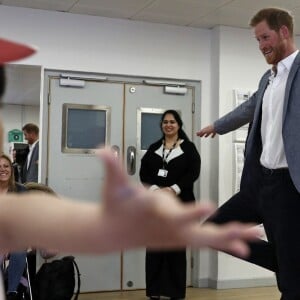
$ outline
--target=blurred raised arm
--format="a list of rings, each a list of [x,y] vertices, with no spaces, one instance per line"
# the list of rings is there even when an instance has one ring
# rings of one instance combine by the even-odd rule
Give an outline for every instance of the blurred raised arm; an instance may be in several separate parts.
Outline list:
[[[245,241],[252,240],[258,235],[257,231],[249,229],[248,225],[234,224],[219,227],[215,225],[201,225],[200,220],[213,212],[213,207],[204,204],[186,205],[180,203],[174,195],[164,192],[151,192],[140,186],[132,184],[123,171],[120,163],[111,152],[104,150],[100,154],[106,169],[106,177],[103,187],[101,204],[73,201],[35,192],[16,195],[12,194],[0,197],[0,249],[4,251],[14,249],[21,249],[28,245],[32,245],[38,248],[52,248],[62,251],[66,251],[90,253],[102,253],[144,246],[160,248],[174,248],[189,245],[195,247],[211,247],[222,250],[230,251],[241,256],[247,255],[248,251]]]

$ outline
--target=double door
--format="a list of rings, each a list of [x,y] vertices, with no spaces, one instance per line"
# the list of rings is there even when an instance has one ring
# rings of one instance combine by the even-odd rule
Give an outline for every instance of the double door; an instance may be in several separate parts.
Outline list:
[[[101,202],[100,188],[104,177],[102,164],[95,155],[95,148],[99,143],[113,146],[124,161],[125,168],[133,181],[139,182],[139,171],[141,158],[149,145],[161,136],[159,121],[164,109],[175,109],[179,111],[184,123],[184,130],[192,138],[193,125],[194,87],[187,87],[186,92],[179,95],[166,93],[164,85],[157,85],[147,84],[142,81],[134,82],[115,80],[100,81],[96,80],[84,80],[83,87],[62,85],[61,77],[48,74],[49,90],[47,156],[47,182],[58,194],[84,201]],[[82,290],[87,292],[98,291],[138,289],[145,287],[145,249],[136,250],[97,256],[90,256],[76,255],[82,276]],[[188,264],[188,280],[190,283],[190,264]],[[128,236],[132,233],[128,232]]]

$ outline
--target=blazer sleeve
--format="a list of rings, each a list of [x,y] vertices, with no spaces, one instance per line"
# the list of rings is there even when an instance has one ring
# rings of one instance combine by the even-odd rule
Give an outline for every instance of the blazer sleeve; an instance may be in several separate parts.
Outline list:
[[[190,188],[193,184],[198,178],[200,174],[201,164],[201,159],[197,149],[193,142],[186,142],[184,152],[187,158],[187,170],[176,183],[180,188],[182,190],[186,188]]]
[[[270,75],[270,70],[268,70],[262,77],[259,83],[258,91],[257,91],[247,100],[230,112],[214,122],[214,127],[216,132],[221,135],[237,129],[244,125],[253,121],[255,109],[258,101],[261,96],[261,91],[263,88]]]

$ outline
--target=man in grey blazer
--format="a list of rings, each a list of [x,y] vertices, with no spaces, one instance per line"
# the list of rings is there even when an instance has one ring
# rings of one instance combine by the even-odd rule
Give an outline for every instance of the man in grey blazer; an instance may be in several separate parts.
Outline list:
[[[39,127],[36,125],[32,123],[27,123],[29,124],[24,125],[22,129],[24,134],[25,140],[27,140],[28,141],[29,149],[28,155],[23,167],[22,181],[23,183],[28,182],[38,182],[38,175],[39,153]]]
[[[240,192],[218,209],[218,212],[208,220],[217,223],[223,223],[234,220],[249,222],[263,223],[267,234],[268,242],[253,243],[251,247],[252,252],[249,261],[265,267],[276,272],[278,286],[284,300],[300,300],[300,241],[298,235],[300,231],[300,110],[300,55],[294,43],[293,30],[293,20],[291,14],[281,9],[270,8],[260,10],[251,20],[250,24],[253,29],[261,51],[267,62],[274,67],[264,74],[260,81],[258,89],[249,100],[212,124],[199,131],[197,135],[201,137],[214,136],[232,131],[247,123],[253,122],[246,145],[244,169],[242,175]]]

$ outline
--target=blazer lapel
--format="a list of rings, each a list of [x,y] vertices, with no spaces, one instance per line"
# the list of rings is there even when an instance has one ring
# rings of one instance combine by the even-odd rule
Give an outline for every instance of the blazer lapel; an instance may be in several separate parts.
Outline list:
[[[253,123],[246,143],[245,160],[241,181],[241,190],[245,188],[250,191],[255,193],[260,178],[259,173],[260,175],[260,162],[259,158],[261,154],[262,149],[261,134],[260,127],[261,129],[262,104],[264,94],[267,87],[269,83],[270,71],[269,71],[264,74],[261,80],[258,90],[256,94],[257,100],[254,114]]]
[[[299,68],[300,64],[300,52],[299,52],[296,57],[289,73],[289,74],[286,85],[284,100],[283,109],[283,122],[284,122],[287,110],[288,102],[292,84],[294,80],[296,74]]]
[[[27,155],[26,163],[28,163],[28,169],[27,166],[26,164],[26,170],[29,170],[32,164],[32,163],[34,160],[36,156],[37,147],[37,143],[32,150],[31,156],[30,159],[29,163],[28,161],[28,157]]]
[[[254,143],[253,142],[255,138],[255,135],[259,134],[260,136],[260,126],[261,122],[262,106],[263,97],[266,89],[269,83],[269,80],[270,72],[267,72],[262,79],[259,89],[257,92],[257,96],[258,98],[254,114],[253,123],[252,127],[250,131],[249,136],[247,143],[247,146],[252,147]]]
[[[37,142],[34,147],[32,151],[32,154],[30,160],[28,170],[31,166],[33,162],[34,164],[37,156],[36,154],[38,150],[38,142]]]

